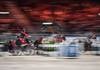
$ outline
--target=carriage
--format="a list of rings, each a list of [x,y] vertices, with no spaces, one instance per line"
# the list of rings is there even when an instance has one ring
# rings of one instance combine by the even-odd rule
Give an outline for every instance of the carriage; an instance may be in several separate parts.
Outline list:
[[[31,40],[27,41],[29,42],[23,43],[17,39],[15,40],[11,40],[6,43],[5,46],[8,52],[11,53],[11,54],[16,56],[16,55],[20,56],[21,55],[31,55],[35,54],[36,48]]]

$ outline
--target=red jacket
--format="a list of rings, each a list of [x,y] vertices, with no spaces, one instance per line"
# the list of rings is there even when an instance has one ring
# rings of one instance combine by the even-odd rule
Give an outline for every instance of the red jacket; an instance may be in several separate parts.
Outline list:
[[[19,38],[19,41],[23,44],[27,44],[27,43],[24,38]]]
[[[29,36],[26,32],[21,32],[21,35],[26,37],[30,37]]]

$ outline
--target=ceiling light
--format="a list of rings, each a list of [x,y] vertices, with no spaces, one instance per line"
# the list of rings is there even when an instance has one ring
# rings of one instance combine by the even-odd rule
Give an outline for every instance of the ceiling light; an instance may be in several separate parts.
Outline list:
[[[44,22],[41,24],[46,25],[52,25],[54,23],[50,22]]]
[[[10,14],[10,12],[0,12],[0,14]]]

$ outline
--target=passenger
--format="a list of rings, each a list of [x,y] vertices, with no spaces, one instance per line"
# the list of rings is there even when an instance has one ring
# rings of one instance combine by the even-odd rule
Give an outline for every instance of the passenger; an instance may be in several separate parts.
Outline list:
[[[39,45],[42,44],[42,40],[43,38],[42,37],[37,40],[35,40],[34,45],[37,51],[36,54],[40,54],[39,53],[40,48]]]
[[[18,36],[16,42],[17,47],[18,45],[18,49],[24,50],[27,46],[28,45],[24,38],[25,37],[22,37]]]
[[[18,45],[25,44],[26,44],[26,42],[24,38],[25,37],[22,37],[18,36],[17,39],[18,44],[17,42]]]
[[[9,52],[13,52],[15,50],[16,46],[15,40],[10,40],[8,43],[8,48]]]

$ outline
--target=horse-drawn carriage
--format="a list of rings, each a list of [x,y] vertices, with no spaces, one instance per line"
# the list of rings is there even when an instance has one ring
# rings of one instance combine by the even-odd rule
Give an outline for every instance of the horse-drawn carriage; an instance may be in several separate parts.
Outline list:
[[[8,52],[12,53],[12,55],[33,55],[35,52],[35,48],[37,47],[34,47],[34,45],[32,41],[30,39],[28,43],[26,42],[27,43],[22,43],[21,41],[17,39],[18,40],[11,40],[6,43],[5,46]]]

